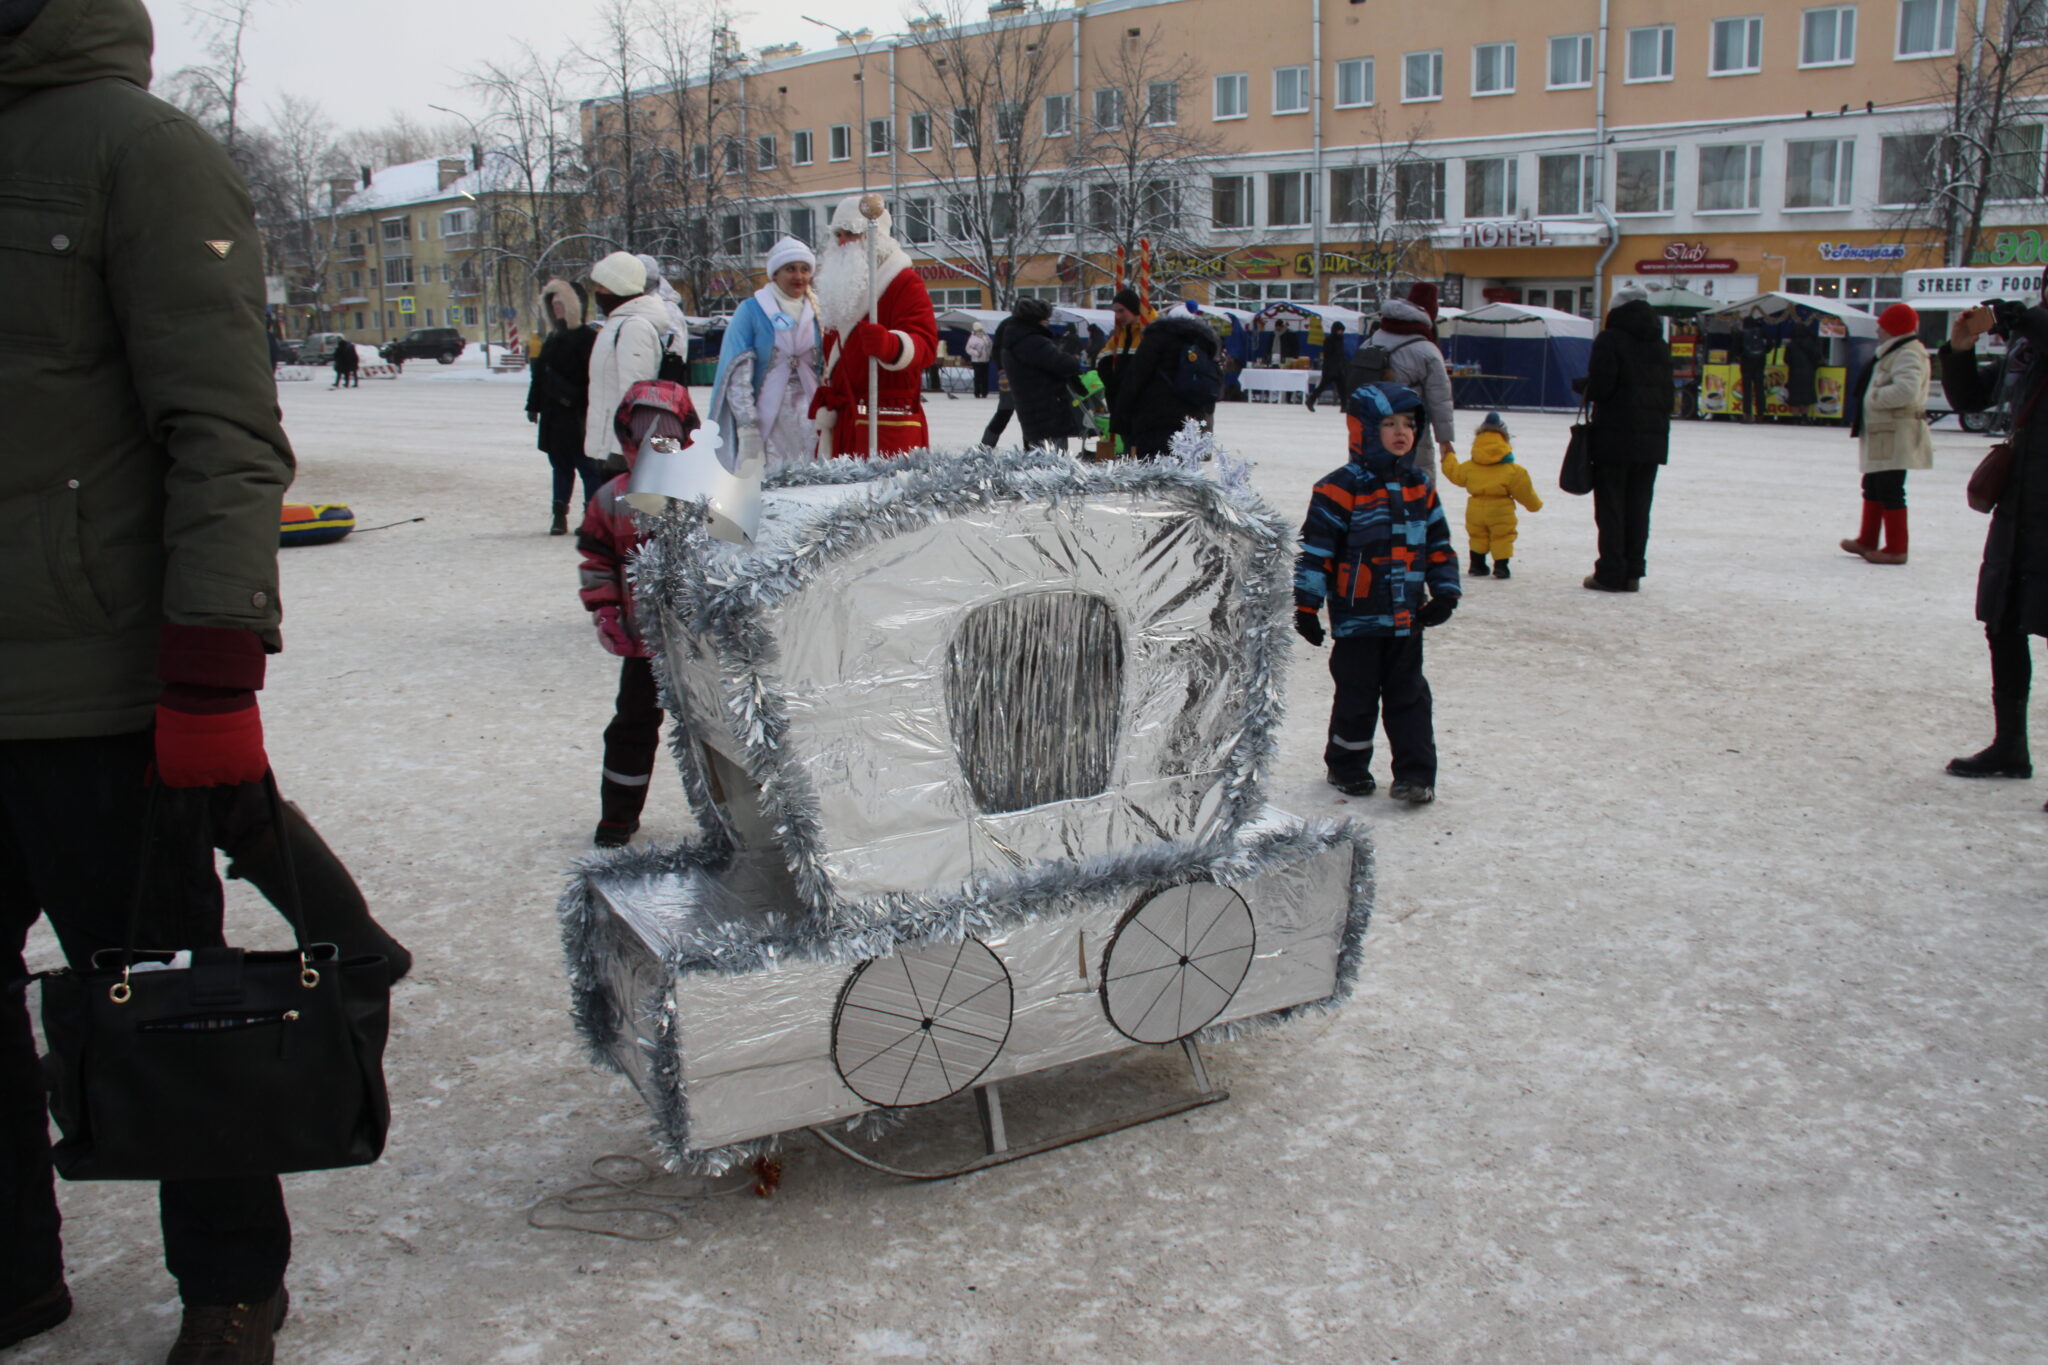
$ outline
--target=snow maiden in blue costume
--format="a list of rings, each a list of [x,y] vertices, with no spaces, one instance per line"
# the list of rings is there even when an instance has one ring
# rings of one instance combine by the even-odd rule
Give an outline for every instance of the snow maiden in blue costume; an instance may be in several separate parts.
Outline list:
[[[734,432],[758,425],[768,472],[817,459],[817,433],[808,416],[809,402],[820,381],[819,327],[810,282],[816,259],[809,247],[792,237],[783,237],[769,253],[766,264],[769,282],[738,307],[725,333],[708,408],[731,449]]]

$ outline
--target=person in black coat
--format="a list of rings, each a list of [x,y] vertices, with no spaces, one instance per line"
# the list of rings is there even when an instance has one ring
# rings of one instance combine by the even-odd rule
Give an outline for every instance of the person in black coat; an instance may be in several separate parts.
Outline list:
[[[1995,327],[2013,344],[2025,342],[2032,358],[2013,395],[2015,426],[2010,438],[2013,454],[2009,477],[1993,509],[1978,579],[1975,617],[1984,624],[1990,649],[1995,733],[1990,746],[1976,754],[1951,760],[1946,769],[1957,776],[2028,778],[2032,773],[2027,731],[2027,713],[2032,671],[2029,636],[2048,636],[2048,412],[2033,411],[2048,383],[2048,308],[2039,304],[2007,303],[1964,310],[1952,322],[1949,341],[1938,352],[1940,375],[1949,406],[1958,412],[1980,412],[1995,405],[2000,395],[2002,363],[1978,364],[1976,338]]]
[[[1011,420],[1014,410],[1013,394],[1003,370],[1002,359],[1014,318],[1005,318],[997,327],[992,337],[991,358],[997,389],[998,407],[983,431],[980,444],[993,449]]]
[[[1155,458],[1169,453],[1171,439],[1191,417],[1207,428],[1211,426],[1217,395],[1211,395],[1205,403],[1190,403],[1176,391],[1174,381],[1188,348],[1199,349],[1214,363],[1221,348],[1215,331],[1202,317],[1170,311],[1145,328],[1138,347],[1120,374],[1111,414],[1112,431],[1123,439],[1124,454]]]
[[[1646,548],[1657,469],[1667,461],[1673,389],[1672,366],[1661,323],[1642,290],[1619,290],[1605,326],[1595,339],[1581,392],[1591,403],[1593,493],[1599,550],[1594,572],[1582,581],[1585,588],[1608,592],[1635,592],[1646,573]]]
[[[597,330],[584,324],[585,303],[582,292],[565,280],[553,279],[542,290],[543,303],[551,321],[551,329],[531,369],[526,408],[529,421],[537,425],[537,447],[548,455],[552,471],[553,508],[550,535],[566,535],[570,496],[575,480],[580,476],[585,506],[605,480],[599,463],[584,456],[589,360]]]
[[[359,387],[359,357],[354,343],[343,339],[338,342],[333,355],[332,364],[335,375],[334,387]]]
[[[1768,403],[1766,365],[1773,344],[1760,309],[1753,308],[1736,335],[1736,359],[1740,367],[1743,411],[1743,421],[1753,422],[1766,411]]]
[[[1335,392],[1341,409],[1344,397],[1343,376],[1347,358],[1345,340],[1346,329],[1342,322],[1334,322],[1326,333],[1321,354],[1321,365],[1319,377],[1306,396],[1305,408],[1309,412],[1313,412],[1318,398],[1326,391]]]
[[[1069,437],[1075,434],[1074,395],[1069,385],[1088,368],[1085,358],[1062,347],[1048,332],[1051,305],[1037,298],[1019,300],[1006,324],[1000,359],[1026,448],[1050,444],[1064,451]]]
[[[1809,418],[1818,400],[1817,375],[1825,354],[1825,347],[1818,334],[1818,319],[1809,309],[1795,307],[1792,331],[1785,342],[1784,355],[1787,372],[1787,405],[1803,419]]]

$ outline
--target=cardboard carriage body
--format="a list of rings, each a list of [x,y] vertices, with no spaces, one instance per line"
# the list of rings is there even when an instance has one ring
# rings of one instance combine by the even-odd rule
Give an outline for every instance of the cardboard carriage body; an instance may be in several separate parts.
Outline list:
[[[1217,1035],[1340,1001],[1353,981],[1371,902],[1370,849],[1362,830],[1343,822],[1304,823],[1266,805],[1263,782],[1279,719],[1293,535],[1247,489],[1205,476],[1195,459],[1084,466],[1059,454],[1017,451],[832,464],[787,472],[766,496],[755,544],[743,549],[709,538],[687,511],[664,516],[635,566],[641,622],[658,624],[657,668],[677,719],[675,755],[705,839],[682,847],[630,849],[586,862],[561,903],[575,1014],[596,1057],[629,1075],[650,1105],[666,1153],[679,1166],[715,1170],[795,1129],[915,1105],[1131,1046]]]

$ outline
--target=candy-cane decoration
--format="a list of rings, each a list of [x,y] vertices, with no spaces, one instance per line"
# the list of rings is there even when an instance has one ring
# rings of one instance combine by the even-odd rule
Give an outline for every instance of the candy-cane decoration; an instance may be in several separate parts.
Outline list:
[[[1151,248],[1149,238],[1141,238],[1139,244],[1139,260],[1138,289],[1141,306],[1141,316],[1149,316],[1151,312]]]

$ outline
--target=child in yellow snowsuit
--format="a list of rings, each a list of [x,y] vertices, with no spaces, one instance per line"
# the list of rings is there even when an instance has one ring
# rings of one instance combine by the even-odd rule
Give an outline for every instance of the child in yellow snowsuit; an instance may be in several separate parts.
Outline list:
[[[1527,470],[1513,462],[1509,433],[1499,414],[1490,412],[1473,439],[1468,462],[1460,462],[1452,451],[1442,455],[1443,476],[1468,491],[1465,520],[1470,546],[1470,575],[1477,577],[1511,578],[1509,566],[1517,535],[1516,501],[1533,513],[1543,506]],[[1486,560],[1490,552],[1495,560],[1490,572]]]

